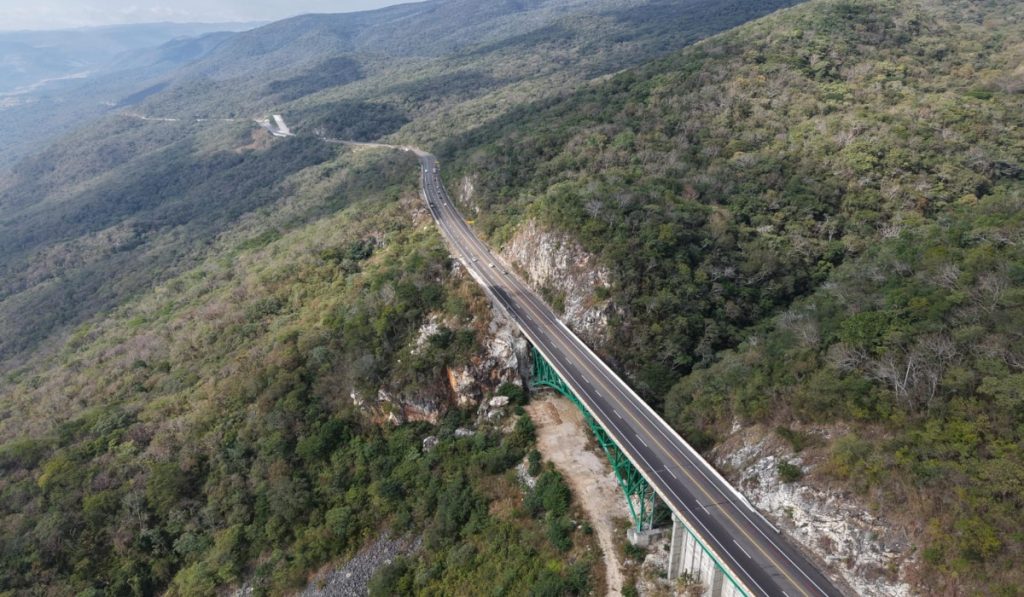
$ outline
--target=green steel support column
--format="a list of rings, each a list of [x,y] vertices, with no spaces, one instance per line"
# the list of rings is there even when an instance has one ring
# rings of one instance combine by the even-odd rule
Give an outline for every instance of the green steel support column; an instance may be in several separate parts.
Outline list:
[[[638,531],[651,528],[667,515],[667,509],[661,503],[645,478],[632,464],[606,432],[535,347],[531,347],[532,364],[531,371],[531,382],[533,386],[544,386],[552,388],[567,398],[581,411],[588,426],[595,436],[612,467],[618,483],[626,498],[632,518]]]
[[[573,402],[582,413],[584,418],[610,462],[620,487],[625,494],[632,518],[637,530],[644,530],[670,518],[671,513],[656,495],[647,481],[628,459],[550,365],[536,349],[531,346],[532,365],[531,370],[531,383],[534,387],[543,386],[552,388]],[[745,597],[750,594],[739,584],[728,568],[721,564],[712,551],[707,548],[701,540],[681,519],[680,526],[712,561],[717,569],[721,570],[725,579],[732,585],[739,594]]]

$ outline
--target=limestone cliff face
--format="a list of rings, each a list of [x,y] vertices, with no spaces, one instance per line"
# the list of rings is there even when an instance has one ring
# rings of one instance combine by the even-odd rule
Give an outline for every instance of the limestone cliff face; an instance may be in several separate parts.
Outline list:
[[[479,405],[487,391],[492,391],[505,382],[521,385],[527,378],[529,371],[529,359],[527,342],[513,322],[506,317],[500,310],[492,309],[491,318],[487,328],[485,350],[471,359],[469,363],[449,368],[447,372],[450,388],[455,404],[463,408]]]
[[[900,527],[869,511],[857,496],[848,492],[829,489],[826,482],[818,478],[816,471],[820,465],[820,458],[812,449],[797,454],[773,432],[757,425],[749,428],[737,428],[731,437],[715,448],[713,461],[753,504],[789,537],[827,566],[831,577],[841,577],[857,595],[872,597],[908,597],[913,594],[909,579],[915,564],[911,539]],[[800,466],[806,476],[800,481],[785,484],[779,477],[778,464],[783,461]]]
[[[375,403],[370,407],[370,411],[378,422],[384,422],[395,425],[418,421],[425,421],[436,425],[449,406],[442,393],[428,389],[424,391],[413,393],[396,393],[383,388],[378,391]]]
[[[386,384],[371,400],[352,394],[353,403],[368,413],[371,418],[381,423],[398,424],[423,420],[436,425],[448,409],[454,406],[462,409],[489,408],[483,401],[505,382],[521,385],[526,382],[529,371],[528,344],[515,325],[500,311],[492,307],[485,321],[473,322],[483,332],[483,344],[480,350],[463,363],[455,364],[447,368],[435,383],[410,388],[396,389]],[[461,326],[458,322],[449,320],[444,313],[434,313],[422,325],[409,351],[413,355],[423,348],[429,338],[444,326],[454,330]],[[468,276],[460,267],[452,274],[456,276]]]
[[[590,345],[601,345],[606,341],[608,316],[612,307],[610,301],[597,299],[597,289],[610,287],[610,272],[598,263],[596,256],[587,252],[567,234],[546,229],[532,219],[522,224],[516,233],[501,250],[502,256],[526,276],[528,282],[536,289],[547,295],[549,301],[562,304],[561,317],[570,328]]]
[[[476,184],[475,177],[465,176],[460,183],[457,192],[457,196],[459,204],[463,209],[469,209],[468,213],[475,214],[480,214],[480,207],[476,200],[475,190]]]
[[[500,255],[523,275],[535,290],[541,291],[553,306],[562,308],[559,314],[564,322],[588,344],[598,346],[606,342],[608,316],[612,307],[610,301],[598,299],[597,289],[609,287],[611,278],[609,270],[599,264],[596,256],[586,251],[568,234],[547,229],[531,219],[524,222],[510,240],[500,249]],[[480,214],[481,209],[476,192],[475,176],[465,176],[459,183],[456,195],[460,208],[470,215]]]

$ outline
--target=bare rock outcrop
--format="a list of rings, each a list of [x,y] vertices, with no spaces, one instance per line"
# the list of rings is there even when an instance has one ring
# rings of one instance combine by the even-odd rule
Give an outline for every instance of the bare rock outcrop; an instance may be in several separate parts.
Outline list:
[[[377,421],[396,425],[416,421],[425,421],[436,425],[451,406],[466,409],[479,408],[484,399],[504,383],[523,384],[529,372],[528,344],[515,325],[499,309],[492,309],[484,334],[484,342],[481,350],[464,362],[450,366],[445,370],[443,379],[432,385],[399,390],[386,386],[378,390],[374,400],[360,399],[353,393],[353,403],[367,411]],[[445,327],[456,328],[460,324],[445,319],[444,314],[434,313],[421,325],[409,353],[414,355],[424,350],[429,338]]]
[[[750,501],[789,537],[827,566],[833,576],[837,573],[856,594],[868,597],[909,597],[913,592],[908,577],[914,567],[913,548],[910,538],[895,525],[874,514],[850,492],[832,489],[816,479],[814,473],[819,464],[815,455],[794,454],[790,447],[773,432],[760,426],[736,429],[733,435],[714,450],[714,461]],[[780,462],[786,462],[804,469],[805,480],[786,483],[779,477],[778,466]]]
[[[527,220],[501,250],[501,255],[526,275],[528,281],[534,288],[553,296],[562,307],[561,315],[566,324],[590,345],[602,345],[607,337],[608,316],[612,307],[609,300],[598,299],[598,288],[609,288],[611,276],[607,268],[599,264],[596,256],[586,251],[567,234],[546,229],[534,220]]]

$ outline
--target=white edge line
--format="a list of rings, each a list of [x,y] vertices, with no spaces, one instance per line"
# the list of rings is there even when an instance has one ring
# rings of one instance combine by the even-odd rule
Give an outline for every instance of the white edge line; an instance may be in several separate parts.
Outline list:
[[[751,590],[745,581],[740,579],[738,573],[741,573],[757,586],[763,594],[767,595],[769,593],[759,586],[751,575],[740,567],[740,563],[726,551],[724,551],[724,546],[717,540],[709,540],[710,532],[689,508],[681,498],[668,487],[668,491],[672,491],[675,500],[679,502],[685,510],[692,522],[696,523],[690,525],[690,531],[698,536],[704,548],[711,552],[721,563],[730,560],[737,566],[738,570],[734,570],[735,575],[733,578],[737,583],[741,584],[747,593],[752,595],[756,593]],[[553,359],[539,343],[533,342],[534,346],[557,372],[561,375],[566,382],[575,392],[580,393],[572,376],[564,375],[557,363],[557,359]],[[616,425],[611,425],[602,419],[603,413],[600,408],[593,408],[591,413],[603,427],[611,427],[618,429]],[[484,285],[485,291],[492,296],[505,312],[509,314],[509,311],[498,297],[493,295],[488,287]],[[655,490],[662,498],[667,503],[671,503],[667,495],[663,494],[661,489],[652,485]],[[645,468],[649,470],[654,470],[644,458],[646,466],[642,468],[637,462],[633,465],[642,470]],[[699,524],[708,534],[702,533],[694,527]],[[722,548],[721,554],[713,545],[717,542]],[[528,330],[523,329],[524,335],[529,337],[531,334]],[[624,451],[627,457],[632,461],[634,456]],[[510,314],[511,319],[516,320],[515,316]],[[727,557],[723,557],[722,553],[726,554]],[[642,455],[637,455],[642,459]]]
[[[634,390],[584,342],[556,316],[555,321],[585,349],[593,358],[596,362],[602,364],[604,369],[612,375],[619,384],[629,392],[642,407],[655,417],[655,421],[663,424],[657,426],[665,428],[697,458],[709,469],[714,476],[752,512],[757,516],[775,532],[781,534],[780,529],[770,522],[758,509],[754,507],[744,495],[722,476],[720,472],[713,466],[698,452],[644,400],[636,394]],[[801,569],[780,549],[786,559],[798,569]],[[817,588],[821,590],[814,581],[805,575]]]
[[[595,361],[604,365],[604,369],[612,374],[618,381],[636,400],[640,404],[665,425],[677,438],[681,442],[687,447],[699,458],[704,461],[714,474],[745,504],[753,510],[746,498],[741,494],[730,484],[701,456],[684,440],[680,437],[676,431],[665,423],[655,411],[632,390],[632,388],[621,379],[616,372],[609,367],[581,340],[556,316],[553,318],[556,322],[566,332],[595,359]],[[472,267],[466,267],[473,278],[501,309],[511,320],[516,321],[518,318],[491,289],[489,283],[482,278]],[[557,364],[557,359],[552,359],[551,357],[540,343],[533,342],[534,347],[545,357],[551,365],[566,381],[567,385],[573,388],[576,393],[581,393],[578,388],[572,387],[577,385],[572,376],[564,375]],[[699,533],[696,529],[690,528],[691,532],[700,535],[705,548],[712,552],[719,560],[723,562],[727,559],[732,560],[739,568],[738,572],[743,572],[745,576],[751,576],[741,568],[740,563],[731,557],[727,558],[722,557],[712,545],[712,543],[720,543],[716,540],[710,542],[704,533]],[[689,508],[681,498],[673,492],[672,493],[676,499],[690,515],[694,522],[700,525],[706,532],[708,530]],[[599,415],[600,408],[595,408],[591,414],[603,425],[608,426],[602,419],[601,412]],[[520,326],[521,331],[528,337],[533,334],[524,326]],[[435,219],[442,231],[448,233],[447,229],[440,225],[441,221]],[[750,581],[754,582],[763,593],[764,590],[756,582],[752,577],[750,577]],[[734,578],[735,581],[745,585],[746,583],[738,578]],[[749,587],[744,587],[748,593],[754,594]],[[647,463],[647,468],[652,470],[649,463]],[[626,455],[632,460],[631,455],[627,453]],[[659,488],[653,487],[660,494]],[[727,555],[731,555],[727,551],[723,551]],[[667,501],[667,496],[661,495]],[[667,489],[671,492],[671,487]],[[541,333],[546,337],[548,335]]]
[[[724,562],[728,559],[733,561],[740,570],[733,572],[738,572],[742,571],[744,575],[750,577],[749,580],[754,583],[763,593],[768,594],[756,582],[750,575],[740,567],[740,563],[734,558],[730,557],[724,557],[713,547],[713,543],[721,543],[716,540],[712,541],[708,539],[709,536],[699,532],[695,528],[691,528],[690,531],[699,536],[705,548],[712,552],[719,561]],[[518,319],[512,311],[504,305],[504,303],[491,289],[489,284],[470,267],[466,268],[488,296],[489,295],[506,315],[510,319],[514,321]],[[532,342],[534,346],[556,370],[577,394],[581,393],[578,388],[573,387],[577,385],[574,381],[572,376],[566,375],[562,372],[557,364],[557,359],[553,359],[539,342]],[[688,507],[682,499],[673,493],[674,496],[687,512],[692,520],[701,526],[705,531],[710,532]],[[603,363],[585,344],[581,341],[555,316],[556,322],[572,335],[577,341],[586,348],[594,358]],[[603,421],[599,408],[594,408],[592,414],[602,425],[606,427],[610,426],[607,422]],[[754,594],[750,587],[745,585],[747,583],[739,579],[738,576],[733,578],[738,583],[743,584],[748,594]],[[528,337],[533,334],[524,326],[520,326],[521,331]],[[618,378],[617,374],[609,368],[605,366],[610,372]],[[620,383],[628,389],[630,387],[619,379]],[[667,495],[660,496],[668,503]],[[658,494],[662,493],[656,486],[654,488]],[[627,457],[632,461],[632,456],[626,452]],[[731,555],[726,551],[724,551],[724,544],[722,554]],[[442,226],[440,226],[444,232],[449,232]],[[647,468],[653,470],[648,463]],[[640,468],[638,464],[634,463],[634,465]],[[641,399],[640,402],[647,406]],[[439,219],[437,224],[441,225]]]
[[[618,383],[647,413],[646,417],[666,439],[672,442],[665,429],[689,451],[688,460],[696,459],[705,466],[695,466],[698,472],[710,482],[704,469],[710,470],[711,474],[750,511],[754,514],[777,534],[781,535],[780,529],[770,522],[749,500],[697,451],[645,401],[606,363],[556,315],[552,311],[551,318],[569,336],[591,356],[599,371],[607,378],[609,373]],[[738,512],[771,544],[780,552],[783,557],[823,594],[828,594],[766,534],[752,521],[743,509],[737,508]],[[470,229],[471,240],[476,241],[491,260],[505,263],[500,254],[495,254],[474,235]],[[532,302],[536,302],[535,298],[529,294],[525,297]],[[521,283],[528,291],[533,292],[526,283]],[[450,206],[452,211],[459,215],[454,206]],[[546,333],[541,332],[545,338],[551,339]],[[718,484],[710,484],[720,491]],[[534,307],[543,312],[541,306]]]
[[[733,542],[747,557],[747,558],[753,560],[750,556],[742,546],[734,539],[733,538]]]

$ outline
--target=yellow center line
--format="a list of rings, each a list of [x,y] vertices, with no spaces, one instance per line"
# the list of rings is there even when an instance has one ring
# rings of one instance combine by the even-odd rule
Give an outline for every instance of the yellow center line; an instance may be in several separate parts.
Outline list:
[[[626,408],[626,412],[640,430],[650,437],[658,446],[708,499],[711,504],[718,503],[705,487],[687,468],[676,456],[673,449],[667,448],[663,441],[656,435],[648,432],[643,423],[633,414],[632,409]],[[719,507],[719,511],[725,515],[736,529],[740,531],[754,547],[772,563],[803,595],[810,597],[809,593],[803,590],[802,583],[797,582],[776,559],[763,548],[760,543],[751,536],[727,510]],[[596,382],[609,392],[610,396],[621,409],[622,403],[616,396],[616,391],[598,374]],[[554,339],[563,351],[572,352],[570,345],[560,335]],[[536,307],[529,306],[528,308],[536,313]]]
[[[608,384],[602,375],[591,375],[600,386],[609,393],[609,396],[621,410],[625,410],[636,426],[656,444],[705,496],[711,504],[718,503],[702,482],[697,479],[678,458],[674,453],[674,448],[667,446],[657,434],[650,433],[636,416],[631,408],[623,408],[625,404],[616,396],[620,391]],[[803,585],[787,572],[786,568],[771,554],[750,534],[739,523],[728,510],[721,507],[717,508],[739,532],[778,570],[806,597],[812,595],[803,589]],[[578,348],[569,343],[560,331],[551,338],[564,353],[571,354],[578,352]],[[546,322],[548,317],[527,299],[519,304]],[[474,247],[474,242],[467,242],[467,244],[483,257],[490,260],[490,254],[478,247]],[[444,231],[460,240],[457,233],[462,227],[457,225],[454,230],[448,230],[441,226]],[[493,285],[495,283],[485,272],[482,277]],[[467,236],[466,241],[473,232],[462,230],[463,236]],[[532,292],[523,283],[525,292]],[[456,220],[461,221],[456,212]],[[477,240],[474,234],[471,239]],[[444,211],[439,208],[439,214]],[[500,283],[495,285],[502,288]],[[502,278],[496,275],[497,280]]]

